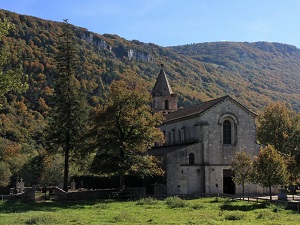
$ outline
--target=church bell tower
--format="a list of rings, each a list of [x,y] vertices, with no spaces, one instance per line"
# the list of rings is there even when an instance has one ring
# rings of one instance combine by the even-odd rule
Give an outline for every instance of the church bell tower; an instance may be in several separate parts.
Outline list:
[[[153,101],[152,103],[152,107],[155,111],[156,112],[162,112],[163,114],[167,114],[169,113],[177,110],[177,104],[178,100],[176,94],[174,94],[169,84],[168,79],[164,70],[164,67],[162,63],[161,65],[161,69],[154,86],[152,92],[152,97]]]

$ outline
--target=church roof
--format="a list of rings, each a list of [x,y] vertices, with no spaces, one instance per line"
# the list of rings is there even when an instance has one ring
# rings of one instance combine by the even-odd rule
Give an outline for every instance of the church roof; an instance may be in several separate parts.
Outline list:
[[[153,97],[158,96],[169,96],[173,94],[173,92],[170,85],[169,84],[166,74],[164,70],[163,64],[161,64],[161,69],[156,81],[155,85],[152,91],[152,95]]]
[[[257,115],[251,111],[247,108],[232,98],[228,95],[222,97],[211,100],[201,103],[190,106],[173,112],[166,115],[164,123],[165,122],[167,122],[177,120],[184,118],[196,116],[206,111],[212,107],[216,105],[224,100],[228,98],[232,100],[241,107],[252,115],[255,116]]]
[[[184,149],[189,146],[191,146],[199,143],[193,143],[187,143],[175,145],[167,145],[156,147],[154,147],[149,150],[148,149],[148,154],[151,155],[157,156],[161,155],[165,155],[171,153],[172,153],[179,150]]]

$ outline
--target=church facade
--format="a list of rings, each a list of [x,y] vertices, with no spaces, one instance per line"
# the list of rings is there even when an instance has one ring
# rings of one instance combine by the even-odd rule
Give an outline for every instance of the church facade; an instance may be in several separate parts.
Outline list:
[[[237,194],[242,193],[242,187],[235,185],[232,178],[234,174],[230,168],[232,159],[237,152],[244,151],[253,157],[258,154],[260,147],[256,142],[256,128],[255,121],[256,115],[244,106],[230,96],[225,96],[205,102],[181,109],[177,109],[177,98],[170,86],[166,75],[163,66],[162,66],[155,85],[152,92],[153,102],[152,106],[155,111],[163,113],[165,118],[160,127],[165,136],[166,141],[164,145],[155,147],[150,150],[149,154],[154,155],[162,162],[162,167],[165,171],[164,184],[168,195],[195,194],[199,193],[212,194],[224,193],[229,194]],[[259,194],[264,192],[263,188],[257,185],[250,184],[245,187],[245,193],[250,194]]]

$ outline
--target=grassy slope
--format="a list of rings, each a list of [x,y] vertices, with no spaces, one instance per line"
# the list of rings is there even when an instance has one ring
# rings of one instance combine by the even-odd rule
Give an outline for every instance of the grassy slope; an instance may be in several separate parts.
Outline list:
[[[300,218],[300,214],[274,206],[265,207],[261,204],[241,202],[227,202],[223,198],[217,201],[213,198],[204,198],[195,200],[186,200],[186,206],[179,208],[170,208],[165,201],[159,201],[155,204],[138,205],[136,201],[122,202],[89,201],[81,202],[49,203],[38,203],[32,204],[18,203],[0,203],[0,218],[1,224],[96,224],[297,224]]]

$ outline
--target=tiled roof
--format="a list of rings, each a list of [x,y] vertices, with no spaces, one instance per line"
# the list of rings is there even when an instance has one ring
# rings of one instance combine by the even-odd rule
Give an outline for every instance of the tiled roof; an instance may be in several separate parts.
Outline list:
[[[189,143],[185,144],[181,144],[175,145],[164,146],[154,147],[148,151],[148,154],[151,155],[157,156],[161,155],[165,155],[176,151],[179,150],[183,149],[189,146],[191,146],[196,144],[198,143]]]
[[[156,81],[155,85],[152,91],[152,95],[153,97],[158,96],[169,96],[173,94],[171,87],[169,84],[167,77],[164,70],[163,65],[161,65],[161,69]]]
[[[228,96],[223,96],[223,97],[215,99],[205,102],[198,104],[193,105],[182,109],[177,110],[177,111],[167,114],[165,118],[165,122],[179,119],[185,117],[187,117],[200,114],[207,110],[213,106],[227,98],[231,98]]]

